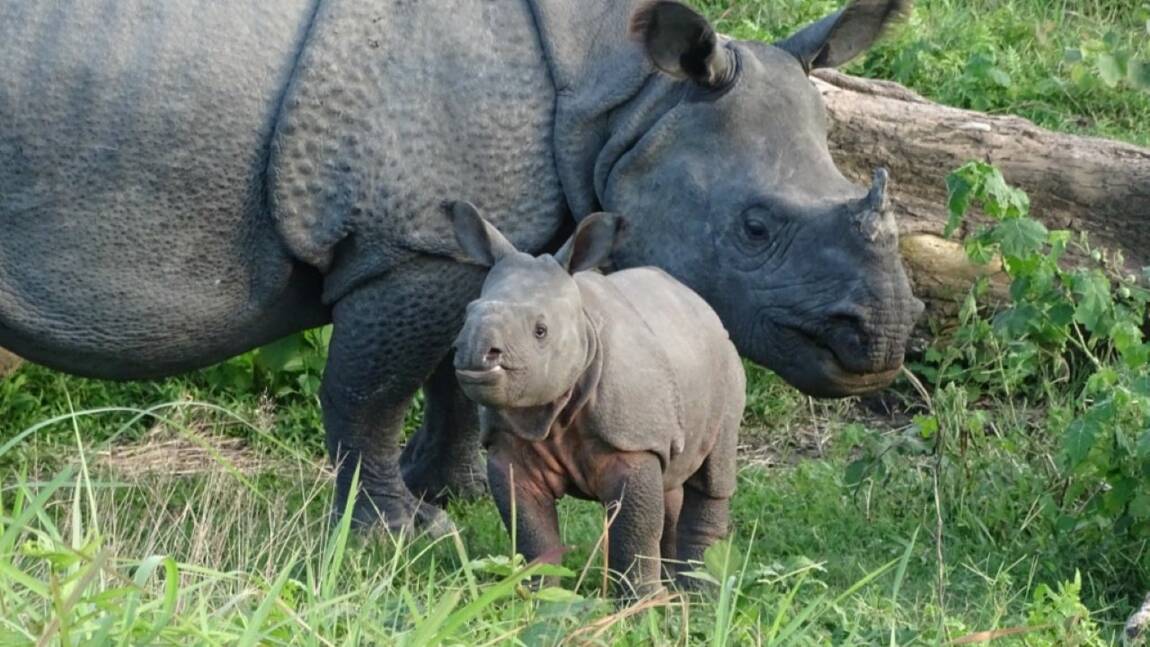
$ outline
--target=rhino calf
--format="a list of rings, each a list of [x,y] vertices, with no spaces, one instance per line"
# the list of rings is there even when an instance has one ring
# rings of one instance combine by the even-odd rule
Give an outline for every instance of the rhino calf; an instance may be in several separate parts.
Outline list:
[[[600,501],[616,510],[609,543],[609,566],[628,582],[627,595],[658,589],[660,555],[686,560],[701,559],[704,549],[727,532],[729,499],[734,490],[736,441],[745,399],[745,377],[738,355],[717,315],[700,297],[660,269],[642,267],[605,275],[590,271],[609,259],[621,221],[609,214],[595,214],[582,221],[571,239],[555,254],[536,257],[519,251],[468,202],[451,206],[455,234],[468,262],[490,267],[479,298],[468,305],[464,325],[455,342],[454,369],[464,394],[481,405],[480,418],[488,454],[488,479],[505,524],[517,532],[520,551],[529,559],[558,559],[561,547],[555,502],[565,494]]]

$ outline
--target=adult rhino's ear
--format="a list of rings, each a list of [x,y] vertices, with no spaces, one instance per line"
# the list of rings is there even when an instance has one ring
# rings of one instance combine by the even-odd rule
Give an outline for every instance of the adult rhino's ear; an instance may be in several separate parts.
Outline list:
[[[808,26],[775,45],[793,54],[808,72],[814,69],[843,65],[865,51],[880,38],[885,29],[910,11],[913,0],[853,0],[847,7]]]
[[[500,259],[517,251],[513,244],[509,241],[492,225],[483,218],[475,206],[465,200],[444,203],[452,222],[456,239],[464,254],[459,260],[488,267],[494,266]]]
[[[588,216],[580,222],[574,234],[555,255],[555,259],[572,274],[600,267],[607,262],[624,227],[622,218],[614,214],[598,212]]]
[[[730,81],[735,67],[730,53],[719,45],[715,31],[705,18],[693,10],[677,2],[669,1],[655,1],[641,8],[632,16],[631,33],[641,40],[652,63],[663,72],[678,79],[689,79],[704,87],[721,87]]]

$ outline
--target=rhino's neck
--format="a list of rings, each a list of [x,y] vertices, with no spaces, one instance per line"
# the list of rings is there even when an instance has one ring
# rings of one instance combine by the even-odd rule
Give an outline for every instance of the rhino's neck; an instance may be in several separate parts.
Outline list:
[[[577,220],[604,207],[600,200],[602,185],[598,177],[601,168],[606,173],[622,151],[608,145],[620,138],[612,134],[616,112],[634,102],[654,81],[653,70],[639,44],[628,36],[629,19],[640,2],[636,0],[529,0],[556,91],[554,150],[559,177],[572,214]]]

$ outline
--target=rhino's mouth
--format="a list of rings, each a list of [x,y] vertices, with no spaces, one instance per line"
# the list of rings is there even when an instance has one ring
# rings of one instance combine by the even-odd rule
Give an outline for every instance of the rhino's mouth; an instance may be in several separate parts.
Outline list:
[[[478,369],[461,369],[457,368],[455,371],[458,381],[465,384],[486,385],[492,384],[501,380],[507,374],[507,369],[499,364],[495,366]]]
[[[816,397],[845,397],[870,393],[890,385],[902,369],[902,364],[881,371],[861,373],[847,369],[834,350],[814,335],[796,327],[785,327],[783,331],[797,341],[790,350],[792,365],[800,367],[793,376],[783,373],[783,377],[806,394]]]

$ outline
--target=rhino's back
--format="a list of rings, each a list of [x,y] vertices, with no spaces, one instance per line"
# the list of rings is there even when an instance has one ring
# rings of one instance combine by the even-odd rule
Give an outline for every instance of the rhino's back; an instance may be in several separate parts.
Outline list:
[[[44,2],[0,0],[0,253],[0,341],[39,360],[81,372],[114,375],[170,372],[218,359],[293,326],[289,316],[269,327],[268,312],[293,297],[288,286],[293,266],[269,223],[265,177],[268,145],[279,104],[313,14],[315,0],[148,0]]]
[[[555,94],[531,8],[526,0],[438,0],[429,3],[406,0],[323,0],[287,97],[273,148],[272,171],[273,205],[280,231],[296,256],[329,271],[326,286],[328,299],[336,299],[359,283],[380,276],[417,254],[451,255],[457,251],[450,224],[439,205],[445,200],[467,200],[476,204],[522,250],[537,251],[554,236],[566,217],[566,205],[558,182],[553,151]]]

